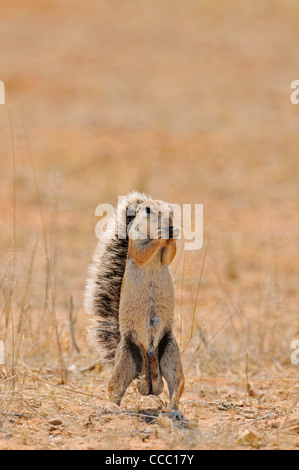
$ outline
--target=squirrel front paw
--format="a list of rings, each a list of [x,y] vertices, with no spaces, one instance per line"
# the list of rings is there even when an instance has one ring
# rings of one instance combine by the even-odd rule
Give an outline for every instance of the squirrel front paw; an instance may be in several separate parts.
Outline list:
[[[169,243],[176,241],[179,238],[180,234],[180,229],[178,228],[174,228],[170,230],[167,231],[160,228],[154,232],[153,240],[162,240]]]

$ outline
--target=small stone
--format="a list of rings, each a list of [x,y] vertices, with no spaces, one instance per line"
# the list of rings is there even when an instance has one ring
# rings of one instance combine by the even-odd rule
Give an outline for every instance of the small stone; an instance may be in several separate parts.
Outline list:
[[[49,424],[53,426],[60,426],[64,424],[64,422],[59,418],[56,418],[49,420]]]

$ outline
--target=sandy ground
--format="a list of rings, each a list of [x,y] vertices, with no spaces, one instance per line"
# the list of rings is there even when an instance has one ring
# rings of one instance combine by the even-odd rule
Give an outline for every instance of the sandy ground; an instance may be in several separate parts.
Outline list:
[[[295,0],[208,2],[166,0],[115,2],[91,0],[87,2],[71,0],[50,2],[2,0],[0,20],[0,78],[6,85],[6,104],[0,106],[1,171],[0,180],[0,339],[5,345],[4,364],[0,365],[0,449],[184,449],[239,448],[294,449],[299,445],[298,366],[291,364],[291,343],[299,338],[298,295],[299,254],[298,189],[299,107],[290,103],[290,83],[298,78],[298,6]],[[168,400],[165,392],[158,398],[139,396],[134,383],[130,388],[119,411],[108,401],[107,388],[110,372],[107,366],[92,368],[98,358],[86,339],[89,321],[81,305],[87,269],[95,244],[96,206],[102,202],[115,204],[117,197],[133,189],[149,192],[153,197],[180,203],[204,203],[204,245],[200,251],[186,252],[180,242],[177,256],[171,268],[176,284],[176,335],[183,351],[186,386],[180,408],[186,419],[183,423],[172,422],[160,411]]]

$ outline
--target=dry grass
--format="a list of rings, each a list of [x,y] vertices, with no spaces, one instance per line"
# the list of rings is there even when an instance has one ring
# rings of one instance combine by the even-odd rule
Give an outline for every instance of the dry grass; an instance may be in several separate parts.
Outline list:
[[[297,2],[290,0],[260,1],[204,2],[153,1],[149,3],[131,0],[115,8],[111,2],[53,2],[46,6],[36,0],[24,3],[16,0],[4,2],[0,22],[0,80],[6,80],[7,104],[0,107],[1,151],[0,195],[0,340],[5,344],[5,364],[0,365],[0,449],[93,448],[157,449],[257,448],[296,448],[298,444],[298,369],[290,363],[290,343],[299,336],[298,307],[298,180],[299,108],[289,103],[289,83],[298,77]],[[112,202],[133,188],[151,193],[156,197],[178,203],[204,203],[204,248],[197,253],[182,252],[182,244],[172,269],[176,279],[176,332],[183,351],[186,387],[180,406],[188,422],[178,426],[158,413],[167,401],[166,392],[159,398],[141,398],[132,384],[119,411],[107,399],[108,368],[95,365],[98,359],[88,344],[86,330],[89,321],[81,305],[87,266],[96,242],[94,209],[100,202]],[[248,438],[239,438],[246,429],[254,433]]]

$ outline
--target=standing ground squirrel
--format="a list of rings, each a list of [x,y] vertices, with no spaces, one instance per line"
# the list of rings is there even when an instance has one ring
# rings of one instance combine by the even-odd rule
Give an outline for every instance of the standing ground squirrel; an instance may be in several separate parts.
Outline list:
[[[103,239],[99,242],[93,258],[85,295],[85,309],[95,317],[95,325],[92,329],[93,333],[105,359],[114,360],[114,370],[108,387],[110,400],[119,405],[127,388],[134,379],[138,378],[138,391],[143,395],[159,395],[163,390],[163,376],[168,384],[171,408],[175,417],[180,420],[181,416],[176,410],[184,388],[184,378],[178,345],[172,330],[174,314],[174,295],[173,282],[168,267],[176,253],[176,239],[180,230],[174,226],[173,206],[162,201],[152,200],[149,196],[136,192],[132,192],[118,206],[118,216],[116,220],[110,220]],[[120,229],[125,229],[125,237],[119,238]]]

